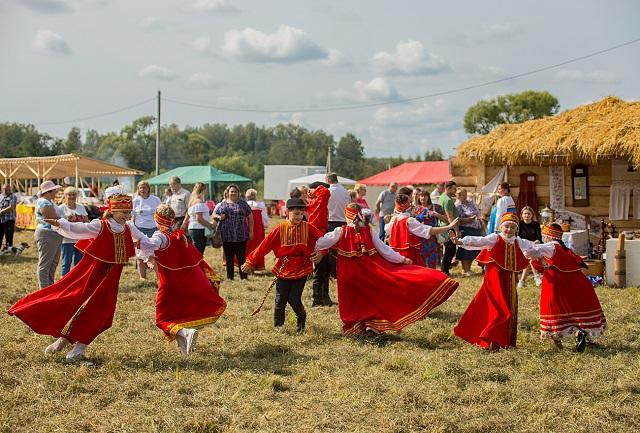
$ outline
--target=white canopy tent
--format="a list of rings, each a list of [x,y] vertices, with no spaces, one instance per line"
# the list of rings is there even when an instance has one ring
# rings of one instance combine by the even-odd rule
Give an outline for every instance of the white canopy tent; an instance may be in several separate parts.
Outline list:
[[[289,191],[296,187],[309,184],[317,181],[326,182],[325,178],[326,174],[321,173],[317,173],[293,179],[288,181],[288,187]],[[338,182],[346,186],[351,186],[356,185],[357,181],[339,176],[338,177]]]

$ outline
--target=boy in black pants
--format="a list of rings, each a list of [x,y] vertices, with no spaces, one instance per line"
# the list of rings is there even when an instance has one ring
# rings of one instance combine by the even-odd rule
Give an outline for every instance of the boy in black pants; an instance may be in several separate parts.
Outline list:
[[[254,263],[273,250],[277,260],[272,271],[276,277],[276,290],[274,314],[274,326],[279,327],[284,326],[286,304],[289,303],[297,317],[297,330],[300,332],[304,330],[306,321],[306,313],[301,298],[303,290],[307,277],[313,270],[312,257],[317,239],[324,235],[312,225],[303,220],[306,208],[306,204],[299,198],[292,198],[287,201],[288,219],[275,227],[261,243],[247,258],[241,268],[244,273],[253,270]]]

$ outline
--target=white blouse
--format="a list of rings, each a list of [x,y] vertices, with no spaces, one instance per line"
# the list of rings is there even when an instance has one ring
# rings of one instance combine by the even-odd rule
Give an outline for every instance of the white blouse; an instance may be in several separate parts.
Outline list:
[[[392,249],[381,241],[378,236],[372,233],[372,238],[374,246],[384,259],[393,263],[401,263],[404,261],[404,257]],[[339,241],[342,231],[342,227],[337,227],[332,232],[326,233],[323,237],[319,238],[316,244],[316,250],[323,250],[328,249],[334,245]]]
[[[408,224],[408,228],[411,233],[419,237],[426,239],[430,239],[431,226],[422,224],[414,218],[408,216],[404,214],[400,214],[392,217],[389,223],[385,225],[384,229],[386,234],[390,235],[393,226],[395,221],[404,219],[409,218]]]
[[[512,245],[517,238],[518,244],[521,250],[527,259],[533,259],[541,257],[539,256],[540,247],[544,244],[536,244],[528,240],[515,236],[508,238],[505,237],[501,234],[493,233],[486,236],[466,236],[461,239],[462,243],[459,247],[469,250],[480,250],[493,248],[498,240],[498,236],[502,237],[504,241]]]
[[[248,200],[247,203],[251,208],[257,208],[261,210],[261,214],[263,225],[264,228],[267,229],[269,223],[269,219],[265,203],[263,202],[252,200]]]
[[[77,240],[84,239],[92,239],[97,237],[102,228],[102,223],[100,219],[95,219],[88,223],[80,222],[75,222],[71,223],[67,219],[62,218],[58,220],[60,227],[53,226],[53,229],[64,237]],[[140,248],[148,248],[152,247],[149,238],[142,233],[131,221],[125,221],[129,228],[134,242],[140,242]],[[125,229],[124,225],[117,223],[114,219],[110,218],[108,222],[112,231],[116,233],[122,233]]]

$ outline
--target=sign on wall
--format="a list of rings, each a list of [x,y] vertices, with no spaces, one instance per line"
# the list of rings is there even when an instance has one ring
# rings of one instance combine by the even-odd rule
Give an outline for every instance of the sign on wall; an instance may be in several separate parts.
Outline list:
[[[550,201],[549,205],[552,209],[561,210],[565,208],[564,176],[564,166],[549,166],[549,181]]]

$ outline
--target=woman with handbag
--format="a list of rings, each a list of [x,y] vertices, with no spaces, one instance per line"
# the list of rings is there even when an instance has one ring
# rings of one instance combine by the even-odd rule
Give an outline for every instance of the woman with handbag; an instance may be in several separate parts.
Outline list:
[[[209,220],[209,209],[205,203],[204,197],[207,191],[207,185],[198,181],[194,186],[188,208],[186,217],[182,225],[182,228],[188,227],[189,236],[197,250],[203,254],[206,246],[206,240],[205,229],[216,230],[216,223]]]

